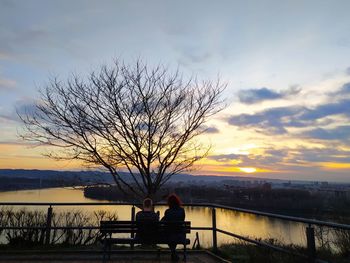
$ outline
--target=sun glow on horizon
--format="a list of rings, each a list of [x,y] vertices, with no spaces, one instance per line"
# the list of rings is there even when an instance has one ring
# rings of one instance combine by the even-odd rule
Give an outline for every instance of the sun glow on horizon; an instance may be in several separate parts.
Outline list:
[[[239,170],[246,173],[253,173],[257,171],[257,169],[253,167],[239,167]]]

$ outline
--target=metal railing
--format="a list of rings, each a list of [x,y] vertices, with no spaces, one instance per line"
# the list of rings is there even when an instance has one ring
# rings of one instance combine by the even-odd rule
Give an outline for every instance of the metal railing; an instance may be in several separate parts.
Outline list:
[[[212,244],[214,252],[218,250],[217,237],[217,233],[219,233],[251,243],[255,245],[274,250],[279,252],[286,253],[299,257],[307,259],[310,262],[325,262],[316,258],[316,247],[314,226],[323,226],[336,229],[346,230],[350,230],[350,225],[324,221],[283,215],[258,211],[227,206],[209,203],[186,203],[182,206],[193,207],[205,207],[211,209],[212,221],[212,227],[194,226],[191,227],[192,230],[197,230],[212,231]],[[226,231],[217,227],[216,209],[221,209],[245,213],[272,218],[295,222],[307,224],[306,230],[305,232],[307,244],[307,255],[301,254],[260,240],[254,239]],[[2,230],[29,229],[45,230],[45,243],[49,245],[50,239],[50,234],[52,230],[61,230],[68,229],[85,230],[99,229],[99,226],[72,227],[58,226],[51,226],[53,211],[53,207],[64,206],[131,206],[131,220],[135,220],[135,207],[141,207],[141,203],[133,203],[127,202],[123,203],[119,202],[95,202],[73,203],[62,202],[58,203],[40,202],[0,202],[0,206],[48,206],[47,213],[46,226],[30,227],[9,227],[5,226],[1,227]],[[158,203],[154,206],[162,206],[167,205],[164,203]]]

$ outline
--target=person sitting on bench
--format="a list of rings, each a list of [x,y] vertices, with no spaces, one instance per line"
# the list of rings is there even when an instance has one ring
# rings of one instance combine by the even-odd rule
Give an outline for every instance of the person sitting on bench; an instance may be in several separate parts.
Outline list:
[[[169,208],[165,211],[164,216],[161,220],[162,221],[170,221],[168,222],[174,221],[178,222],[186,220],[185,219],[185,212],[183,208],[181,206],[181,202],[180,198],[176,195],[174,194],[170,194],[172,195],[169,195],[167,200]],[[169,242],[169,244],[168,245],[171,251],[171,259],[175,261],[179,260],[179,256],[177,255],[176,250],[177,243],[175,242]],[[186,234],[179,232],[171,233],[170,240],[172,239],[174,240],[185,239]]]
[[[142,240],[144,245],[145,244],[149,244],[153,243],[153,239],[155,239],[157,235],[155,232],[156,232],[156,225],[152,224],[154,222],[158,222],[159,220],[159,211],[158,213],[154,212],[153,203],[152,199],[148,198],[146,198],[143,202],[143,210],[138,212],[136,215],[136,223],[139,223],[138,230],[136,234],[136,238]]]
[[[143,200],[143,210],[138,212],[136,215],[136,221],[140,221],[155,222],[159,221],[159,211],[158,213],[154,212],[153,203],[152,199],[148,198],[147,198]]]

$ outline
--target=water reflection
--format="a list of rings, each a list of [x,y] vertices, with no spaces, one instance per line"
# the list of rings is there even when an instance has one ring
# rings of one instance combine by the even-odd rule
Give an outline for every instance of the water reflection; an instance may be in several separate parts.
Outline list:
[[[294,244],[305,245],[304,230],[304,224],[276,219],[244,213],[222,209],[217,209],[216,213],[217,217],[217,227],[224,230],[245,236],[260,238],[264,239],[269,238],[274,238],[289,244]],[[52,189],[0,192],[0,201],[3,202],[102,202],[95,200],[86,198],[81,190],[57,188]],[[105,205],[91,206],[58,206],[53,209],[57,212],[78,209],[88,213],[92,213],[98,210],[105,210],[111,212],[117,212],[119,220],[131,220],[131,206],[126,205],[118,206],[108,205],[108,200]],[[211,208],[197,207],[185,207],[186,215],[186,220],[191,221],[193,227],[212,227],[212,213]],[[198,231],[201,245],[207,247],[212,245],[212,231]],[[229,243],[236,241],[235,239],[226,235],[218,234],[218,244]],[[159,211],[162,217],[167,207],[165,206],[157,206],[155,210]],[[47,207],[37,206],[31,206],[26,209],[42,209],[46,211]],[[192,231],[190,238],[193,242],[196,231]],[[139,212],[138,207],[135,212]]]

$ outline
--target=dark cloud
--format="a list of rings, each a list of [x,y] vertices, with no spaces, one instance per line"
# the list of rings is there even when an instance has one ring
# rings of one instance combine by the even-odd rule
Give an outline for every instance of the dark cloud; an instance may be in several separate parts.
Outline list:
[[[307,131],[301,134],[303,136],[315,139],[326,140],[349,140],[350,138],[350,125],[345,125],[343,126],[339,126],[335,128],[330,129],[318,128],[313,129],[309,131]]]
[[[338,139],[347,138],[346,134],[347,130],[345,126],[339,129],[329,130],[322,129],[322,126],[331,124],[335,121],[329,117],[336,115],[341,115],[350,121],[350,98],[344,95],[350,95],[350,83],[344,83],[337,91],[328,94],[331,102],[326,102],[312,108],[301,106],[293,106],[269,108],[253,114],[247,114],[233,115],[228,118],[228,123],[231,125],[243,128],[251,128],[258,132],[271,135],[280,134],[287,134],[288,132],[287,128],[307,128],[318,127],[310,131],[304,133],[303,136],[310,137],[314,136],[318,139],[323,139],[336,140],[338,135]],[[282,93],[273,93],[265,88],[263,88],[264,92],[255,92],[253,97],[252,95],[249,101],[246,97],[244,101],[251,102],[269,98],[282,98]],[[294,92],[298,92],[296,88],[293,88],[288,94],[292,94]],[[287,92],[283,92],[284,96],[286,96]]]
[[[205,127],[204,129],[204,133],[206,133],[213,134],[218,133],[220,132],[218,128],[214,127]]]
[[[346,72],[347,75],[350,75],[350,67],[348,67],[345,72]]]
[[[20,120],[19,119],[18,115],[23,116],[27,116],[25,115],[31,116],[35,116],[38,111],[37,105],[33,102],[24,101],[20,101],[18,102],[17,102],[15,107],[16,111],[13,113],[13,117],[18,120]]]
[[[350,110],[349,112],[350,106],[350,99],[344,99],[334,103],[327,103],[320,105],[313,109],[306,109],[302,115],[300,117],[301,120],[314,120],[322,118],[333,115],[343,114],[347,116],[350,116]]]
[[[292,106],[290,107],[281,107],[271,108],[260,112],[255,114],[244,114],[232,116],[228,119],[228,123],[231,125],[237,126],[245,128],[253,128],[257,129],[257,131],[268,134],[283,134],[287,133],[286,127],[302,127],[308,124],[299,121],[299,116],[305,111],[305,107]]]
[[[350,151],[335,149],[337,148],[326,147],[328,148],[310,148],[312,149],[304,148],[299,148],[297,151],[297,159],[302,160],[308,162],[329,162],[346,163],[350,163]]]
[[[241,102],[247,104],[252,104],[257,103],[268,100],[272,100],[281,99],[291,95],[294,95],[300,92],[300,88],[296,87],[298,86],[294,86],[284,91],[278,92],[268,88],[264,87],[256,89],[252,89],[242,90],[238,92],[238,97],[240,101]]]
[[[271,148],[265,149],[264,153],[260,154],[261,155],[251,154],[247,155],[231,154],[213,155],[208,157],[208,159],[215,160],[222,163],[226,163],[230,161],[236,161],[239,166],[256,167],[274,170],[277,166],[279,170],[291,170],[296,171],[306,169],[320,169],[324,166],[320,163],[334,162],[333,163],[350,163],[350,151],[335,149],[337,148],[308,148],[300,147],[298,148],[275,149]]]
[[[251,104],[259,102],[266,100],[269,100],[278,99],[282,97],[282,95],[272,90],[271,90],[264,87],[259,89],[255,89],[243,90],[239,91],[238,95],[240,102],[248,104]]]
[[[224,163],[232,161],[235,161],[239,163],[239,166],[250,166],[263,168],[263,167],[267,168],[271,166],[272,165],[280,164],[288,153],[287,151],[281,150],[273,150],[269,151],[266,151],[264,154],[260,155],[248,154],[250,155],[242,154],[225,154],[208,156],[207,158],[211,160],[214,160],[218,162]]]
[[[336,94],[341,95],[346,95],[350,94],[350,83],[347,83],[343,85],[340,90],[336,92]]]
[[[186,66],[195,64],[196,65],[200,65],[201,63],[205,63],[212,58],[212,54],[207,51],[199,49],[200,48],[190,47],[183,47],[181,48],[176,48],[176,49],[180,56],[179,59],[179,64]]]
[[[241,158],[245,155],[233,154],[223,154],[219,155],[212,155],[207,157],[207,159],[214,160],[220,162],[226,162],[234,160],[241,160]]]
[[[9,121],[22,122],[19,116],[26,116],[26,115],[30,116],[34,116],[37,112],[38,110],[36,104],[31,100],[20,100],[15,103],[15,104],[12,111],[10,112],[4,113],[0,113],[0,121],[3,120],[6,122]]]
[[[346,83],[339,88],[338,90],[327,93],[328,96],[332,98],[336,98],[340,99],[349,98],[350,94],[350,82],[348,83]]]

